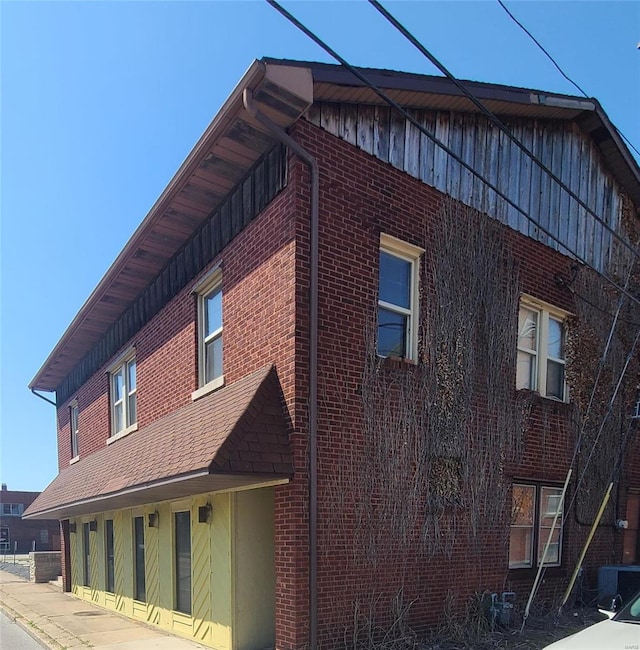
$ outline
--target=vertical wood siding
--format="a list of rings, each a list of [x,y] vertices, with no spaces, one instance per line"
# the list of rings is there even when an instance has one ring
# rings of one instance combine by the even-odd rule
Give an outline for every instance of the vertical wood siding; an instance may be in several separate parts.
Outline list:
[[[418,122],[499,189],[541,226],[564,244],[560,245],[452,158],[417,128],[388,108],[328,103],[314,104],[306,116],[309,121],[433,187],[493,217],[528,236],[566,254],[564,246],[598,270],[604,271],[610,261],[612,238],[610,233],[590,215],[497,128],[482,115],[414,110],[409,112]],[[596,147],[574,123],[554,120],[512,119],[503,121],[513,134],[614,230],[619,229],[620,188],[605,170]]]
[[[129,521],[128,514],[118,510],[114,516],[114,559],[115,602],[117,611],[123,613],[127,612],[127,596],[131,599],[130,581],[126,578],[130,575],[132,568],[130,554],[126,552],[128,548],[127,544],[131,544]]]
[[[90,532],[90,568],[91,590],[91,601],[95,603],[99,603],[104,590],[103,571],[101,570],[103,566],[99,558],[104,558],[104,550],[101,535],[103,531],[102,526],[98,526],[97,532]]]
[[[157,526],[153,528],[146,526],[148,513],[145,513],[145,577],[147,609],[147,623],[157,624],[160,622],[159,595],[160,588],[159,567],[159,530]]]
[[[210,545],[211,525],[198,522],[197,507],[207,502],[198,502],[191,512],[192,576],[192,602],[193,634],[194,638],[203,643],[210,643],[212,614],[211,605],[211,562]]]

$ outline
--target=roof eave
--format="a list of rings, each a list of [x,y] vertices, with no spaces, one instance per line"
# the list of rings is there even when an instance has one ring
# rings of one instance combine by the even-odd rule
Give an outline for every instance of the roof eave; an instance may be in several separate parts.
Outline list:
[[[65,343],[84,320],[106,289],[113,281],[124,261],[134,252],[153,221],[174,194],[181,181],[199,164],[204,151],[210,146],[216,135],[225,123],[233,106],[242,101],[242,93],[245,87],[254,86],[264,75],[265,64],[260,61],[254,60],[212,121],[154,204],[96,287],[87,299],[28,386],[32,390],[54,391],[55,387],[41,383],[43,374],[53,359],[57,357]]]

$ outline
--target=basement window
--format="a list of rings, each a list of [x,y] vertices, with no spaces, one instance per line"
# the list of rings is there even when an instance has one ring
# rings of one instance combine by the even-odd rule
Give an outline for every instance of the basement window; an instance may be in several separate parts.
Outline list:
[[[509,568],[529,568],[540,565],[551,532],[551,539],[543,566],[559,566],[561,562],[562,531],[563,515],[561,511],[554,527],[552,522],[560,505],[563,488],[536,484],[513,484],[509,558]]]

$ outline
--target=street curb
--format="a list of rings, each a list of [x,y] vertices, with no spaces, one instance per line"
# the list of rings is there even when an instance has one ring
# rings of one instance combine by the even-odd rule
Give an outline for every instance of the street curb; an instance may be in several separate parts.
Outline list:
[[[16,612],[0,599],[0,610],[3,614],[24,631],[45,650],[64,650],[64,646],[60,644],[34,625],[25,622],[24,617]]]

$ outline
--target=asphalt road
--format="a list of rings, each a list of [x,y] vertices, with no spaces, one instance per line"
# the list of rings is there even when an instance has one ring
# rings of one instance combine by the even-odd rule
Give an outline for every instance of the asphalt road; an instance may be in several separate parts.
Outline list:
[[[38,643],[21,628],[10,619],[0,612],[0,647],[3,650],[42,650],[42,646]]]

